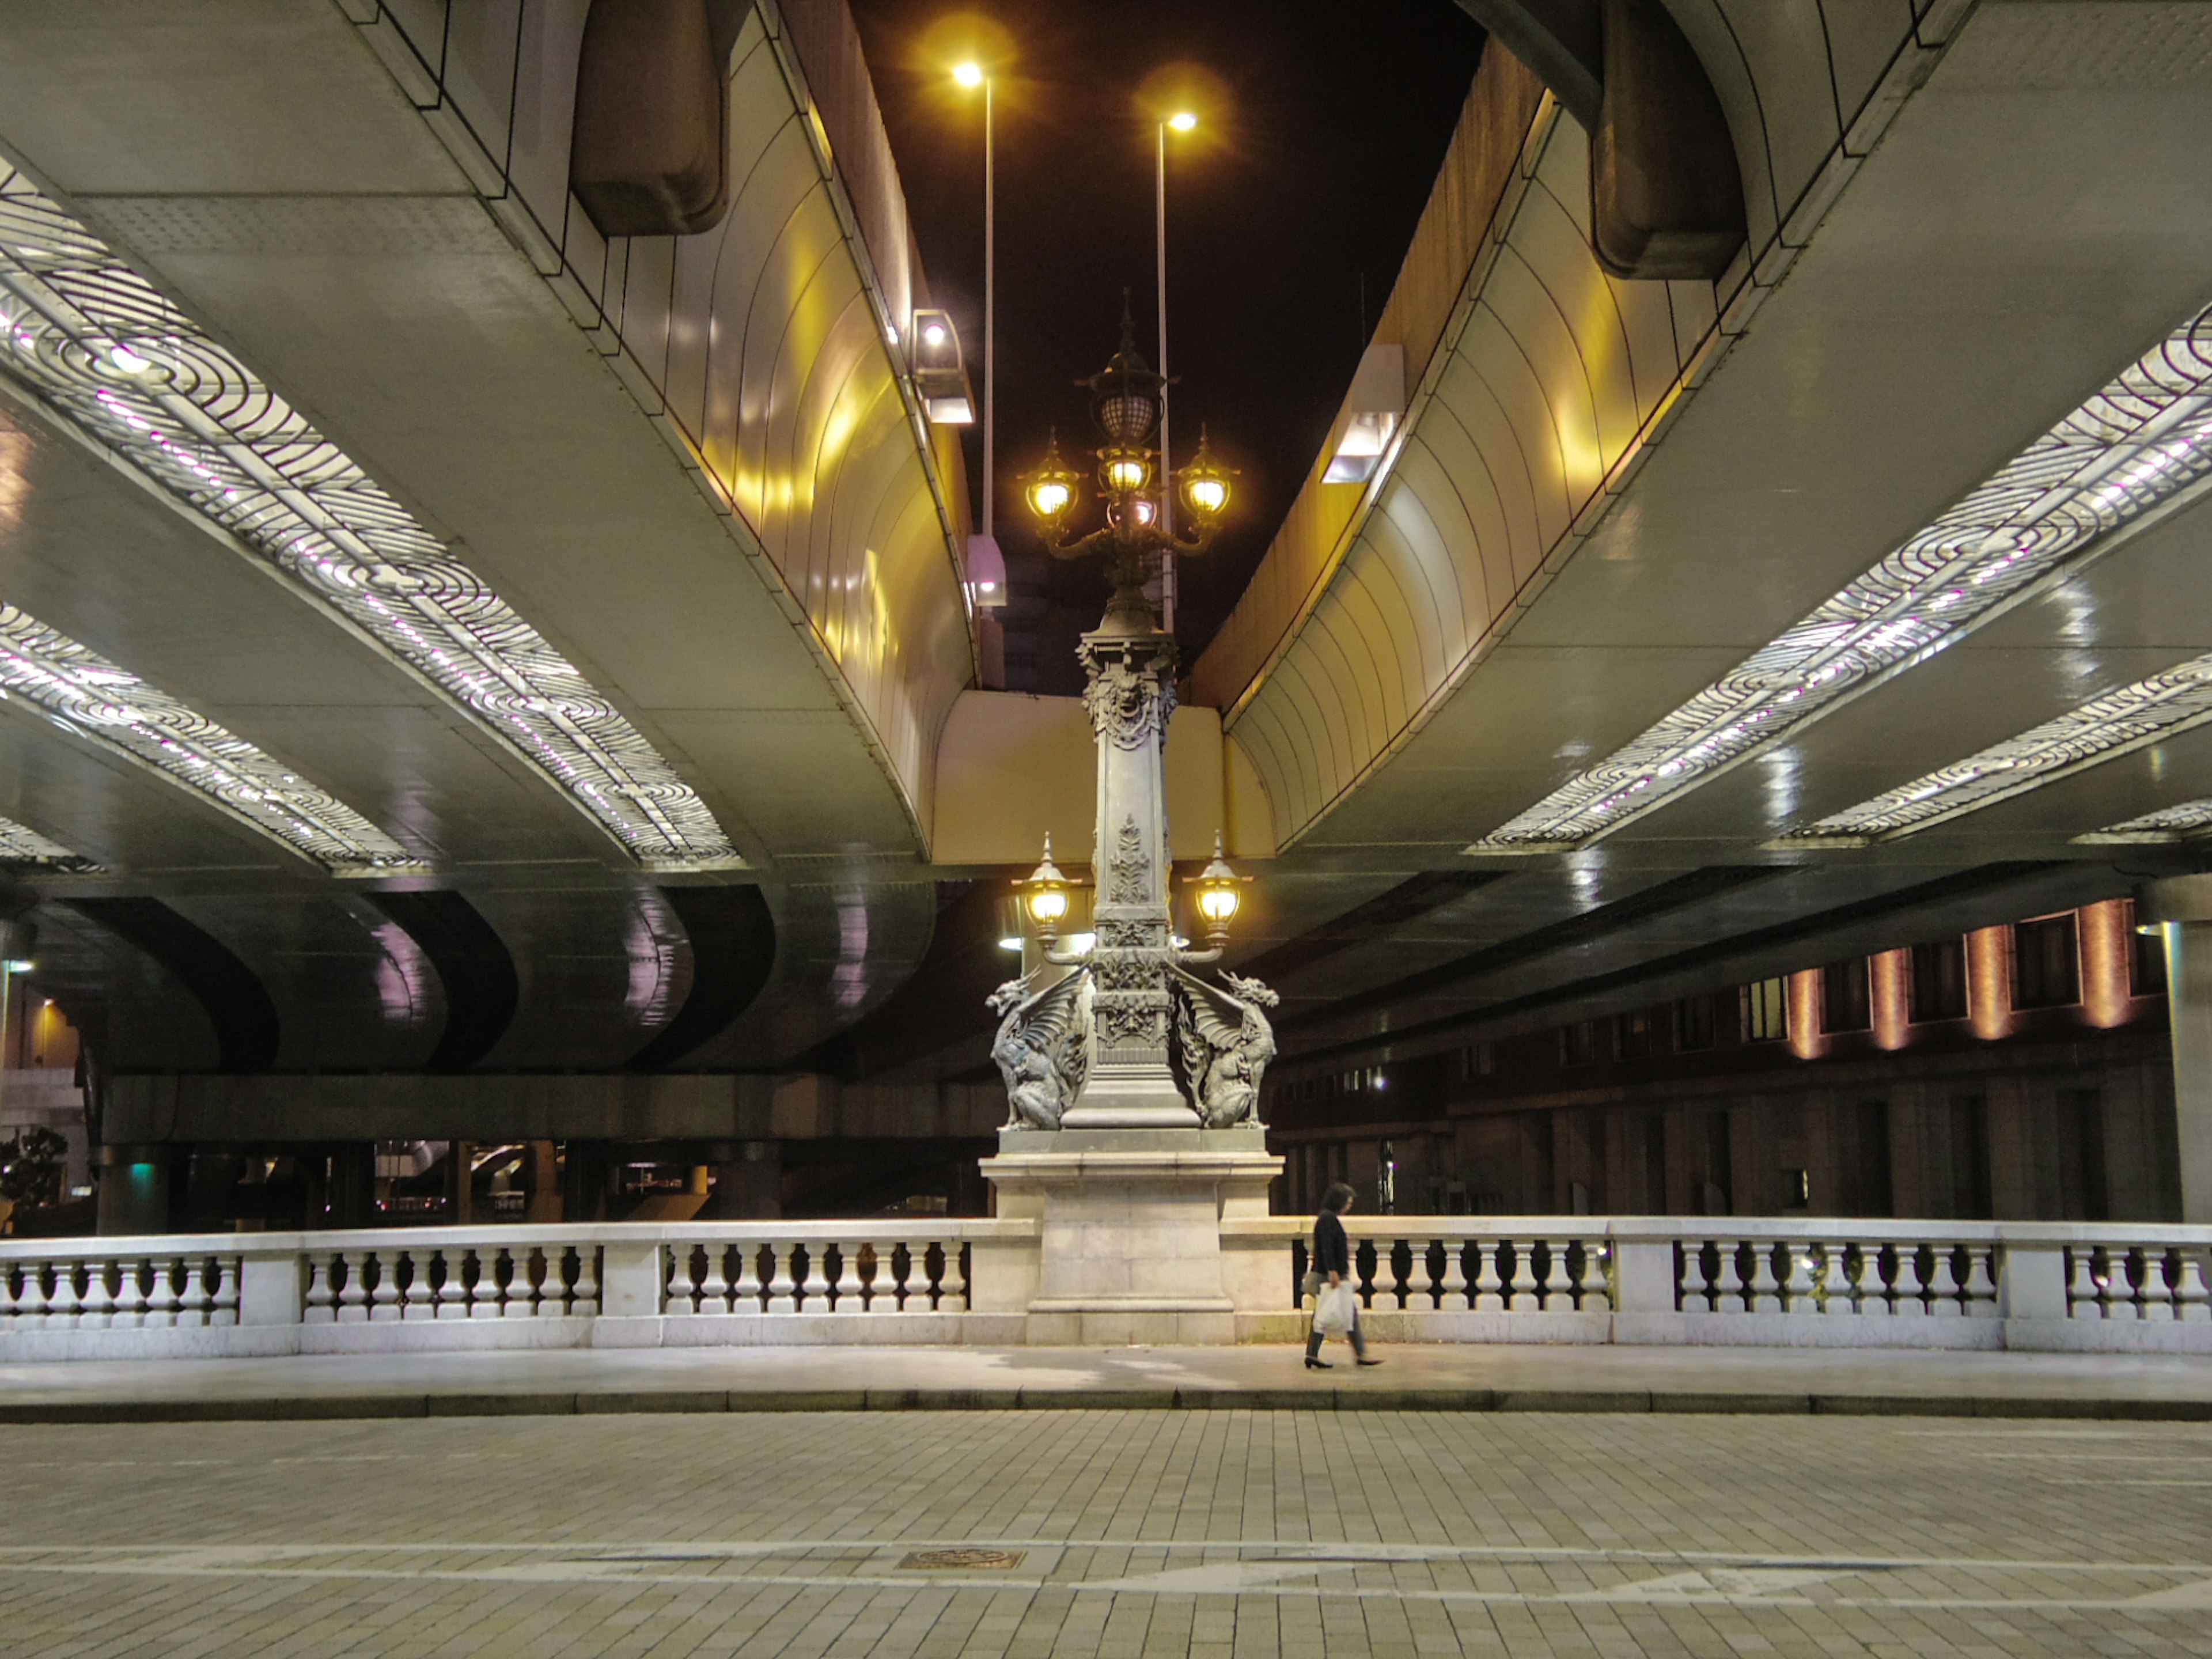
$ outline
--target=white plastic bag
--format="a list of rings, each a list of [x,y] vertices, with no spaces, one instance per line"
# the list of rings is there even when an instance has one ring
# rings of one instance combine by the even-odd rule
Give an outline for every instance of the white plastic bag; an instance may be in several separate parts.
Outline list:
[[[1356,1305],[1352,1286],[1347,1282],[1341,1282],[1333,1286],[1324,1286],[1318,1294],[1312,1328],[1326,1335],[1340,1335],[1349,1332],[1354,1322]]]

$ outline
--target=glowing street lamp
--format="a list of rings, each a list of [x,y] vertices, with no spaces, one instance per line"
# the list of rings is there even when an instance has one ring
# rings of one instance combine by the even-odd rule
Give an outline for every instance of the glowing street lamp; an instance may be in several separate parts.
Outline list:
[[[1048,453],[1041,465],[1025,480],[1025,493],[1032,511],[1049,532],[1055,531],[1074,502],[1082,476],[1069,469],[1061,460],[1057,448],[1055,430],[1048,441]]]
[[[1206,925],[1208,940],[1218,950],[1228,941],[1231,924],[1241,904],[1241,884],[1250,878],[1239,876],[1226,861],[1221,833],[1217,831],[1213,858],[1197,879],[1196,908]]]
[[[1070,904],[1070,882],[1053,860],[1049,832],[1045,836],[1042,858],[1038,866],[1021,884],[1024,905],[1048,951],[1057,943],[1059,924],[1066,917]]]
[[[1191,462],[1176,475],[1183,499],[1201,525],[1212,525],[1224,512],[1231,493],[1229,480],[1236,470],[1220,466],[1210,455],[1205,429],[1202,425],[1200,443]]]

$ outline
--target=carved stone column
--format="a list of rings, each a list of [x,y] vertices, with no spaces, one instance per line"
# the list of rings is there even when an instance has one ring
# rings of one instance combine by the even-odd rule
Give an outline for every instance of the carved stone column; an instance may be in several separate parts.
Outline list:
[[[1081,1096],[1063,1118],[1064,1128],[1192,1128],[1199,1120],[1176,1085],[1169,1060],[1172,1009],[1169,985],[1174,951],[1168,883],[1170,872],[1164,750],[1175,699],[1176,645],[1172,636],[1158,629],[1140,595],[1118,596],[1098,629],[1084,635],[1079,653],[1086,668],[1085,700],[1097,747],[1095,942],[1089,961],[1096,989],[1091,1070]]]

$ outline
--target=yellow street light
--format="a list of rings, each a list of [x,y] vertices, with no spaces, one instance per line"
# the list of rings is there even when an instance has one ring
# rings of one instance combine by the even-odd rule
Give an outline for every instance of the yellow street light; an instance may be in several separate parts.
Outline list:
[[[1059,923],[1066,917],[1070,903],[1069,882],[1053,860],[1049,833],[1045,836],[1042,862],[1021,884],[1025,906],[1048,949],[1056,942]]]
[[[1217,946],[1226,944],[1230,925],[1240,905],[1242,878],[1226,862],[1221,834],[1217,830],[1214,856],[1198,878],[1196,903],[1200,915],[1206,923],[1209,940]]]
[[[1042,464],[1026,480],[1025,491],[1031,510],[1048,528],[1057,525],[1073,503],[1081,477],[1066,465],[1058,453],[1055,430],[1048,444],[1048,454]]]
[[[1186,133],[1194,130],[1199,123],[1198,116],[1192,112],[1185,111],[1171,114],[1166,119],[1166,125],[1171,130],[1179,133]]]
[[[1142,451],[1133,449],[1108,450],[1103,462],[1102,477],[1109,489],[1117,492],[1132,493],[1142,489],[1151,477],[1150,461]]]
[[[1185,501],[1204,525],[1218,520],[1228,504],[1231,491],[1230,481],[1235,470],[1222,466],[1211,457],[1203,425],[1200,442],[1191,461],[1176,475]]]
[[[981,87],[986,80],[986,75],[981,65],[973,61],[964,61],[953,66],[951,73],[956,82],[964,88],[973,89]]]

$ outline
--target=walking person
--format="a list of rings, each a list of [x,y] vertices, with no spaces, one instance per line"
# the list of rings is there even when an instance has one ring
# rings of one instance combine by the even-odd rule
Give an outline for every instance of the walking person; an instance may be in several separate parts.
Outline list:
[[[1306,1349],[1305,1364],[1310,1370],[1334,1368],[1318,1357],[1326,1335],[1344,1334],[1352,1345],[1358,1366],[1374,1366],[1382,1363],[1368,1356],[1364,1333],[1359,1326],[1357,1292],[1352,1284],[1349,1241],[1340,1217],[1354,1203],[1355,1193],[1349,1185],[1338,1182],[1327,1188],[1314,1229],[1307,1285],[1316,1297],[1316,1312]]]

